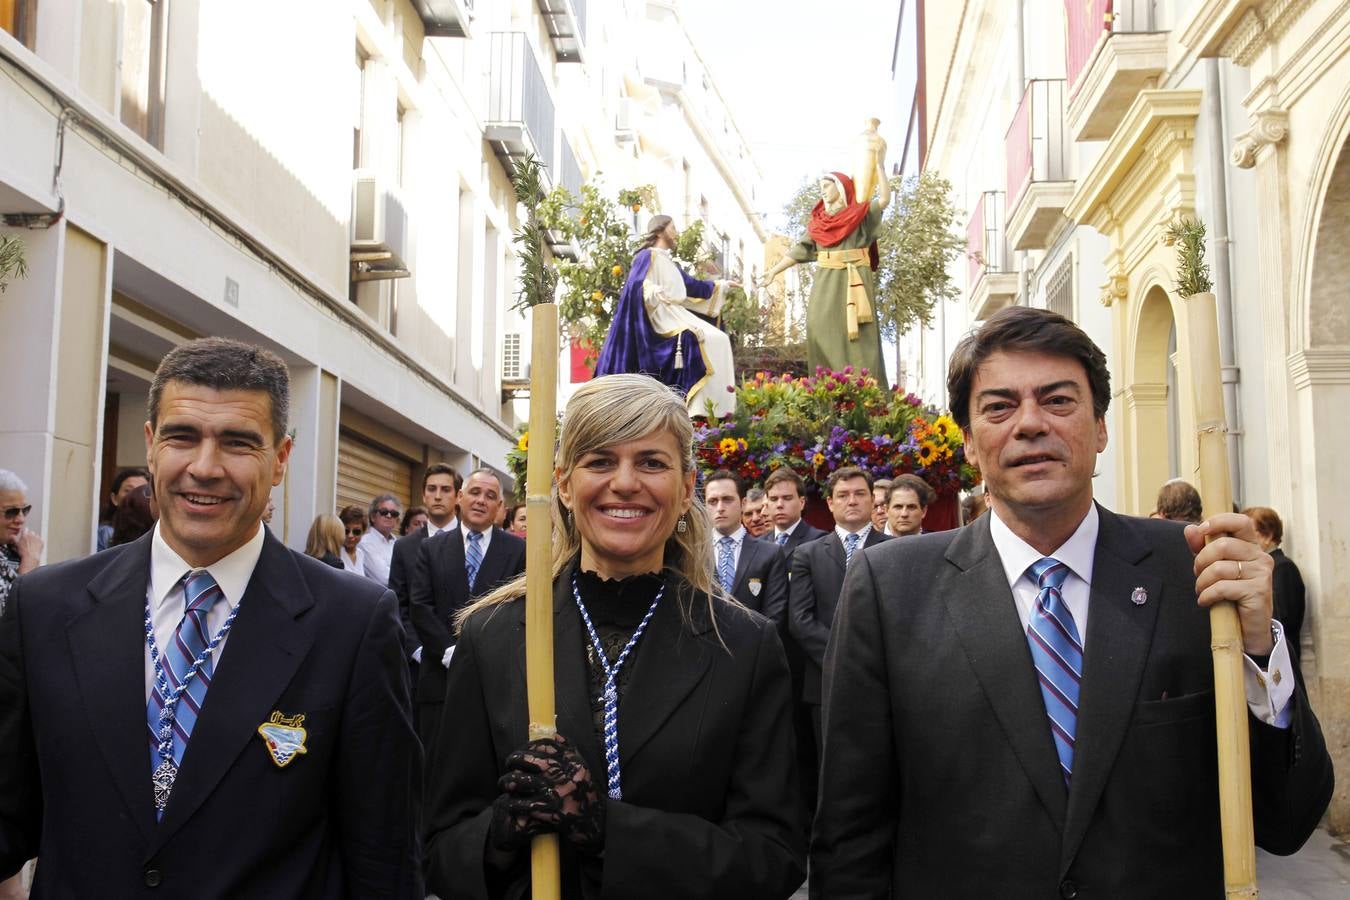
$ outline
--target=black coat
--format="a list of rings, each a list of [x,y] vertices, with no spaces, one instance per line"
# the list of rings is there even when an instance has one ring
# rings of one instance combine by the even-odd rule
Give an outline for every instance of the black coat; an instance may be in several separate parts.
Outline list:
[[[471,602],[522,573],[525,565],[525,541],[495,526],[472,591],[469,586],[465,560],[462,526],[439,534],[420,543],[409,590],[411,618],[423,650],[416,696],[419,712],[418,727],[424,744],[430,749],[440,720],[445,695],[446,669],[440,664],[446,649],[457,642],[452,623],[454,616]]]
[[[794,530],[790,533],[787,540],[781,547],[786,557],[790,560],[796,548],[806,543],[812,542],[824,537],[831,532],[816,528],[801,518]],[[760,537],[760,541],[776,545],[775,533],[772,529]]]
[[[1304,621],[1306,604],[1304,583],[1297,565],[1279,548],[1274,548],[1270,554],[1275,563],[1272,578],[1274,616],[1284,628],[1288,648],[1295,664],[1299,664],[1301,649],[1300,635]]]
[[[733,597],[747,607],[769,618],[780,630],[780,637],[786,635],[788,588],[786,555],[773,544],[751,539],[747,536],[742,542],[731,591]]]
[[[801,882],[804,871],[804,813],[798,795],[787,670],[775,629],[762,616],[717,600],[714,632],[705,595],[694,595],[685,620],[675,596],[689,589],[671,574],[664,597],[627,664],[634,668],[619,709],[618,729],[624,800],[606,802],[604,862],[581,866],[564,846],[565,897],[722,898],[787,898]],[[450,668],[445,713],[447,720],[431,753],[438,763],[428,771],[428,888],[446,897],[520,897],[528,892],[528,853],[501,883],[488,877],[483,856],[504,759],[525,741],[527,732],[523,600],[478,613],[467,623]],[[593,726],[583,627],[572,597],[570,566],[554,584],[554,622],[557,729],[577,747],[603,795],[606,780],[603,754]]]
[[[1208,613],[1195,603],[1193,560],[1178,523],[1121,517],[1099,508],[1100,526],[1092,576],[1072,787],[1066,792],[1028,644],[986,515],[962,529],[888,542],[852,562],[826,660],[825,741],[811,868],[813,897],[955,897],[1220,898],[1224,895],[1219,825],[1213,675]],[[1280,730],[1249,717],[1256,843],[1275,853],[1291,853],[1304,842],[1327,807],[1332,789],[1331,761],[1299,677],[1290,730]],[[1139,587],[1147,594],[1143,605],[1130,599]]]
[[[183,759],[164,817],[155,822],[146,716],[144,611],[149,578],[151,534],[136,541],[86,558],[37,570],[19,580],[0,628],[0,877],[11,874],[29,857],[41,856],[34,897],[118,897],[270,898],[423,897],[418,836],[420,749],[412,727],[410,693],[394,597],[381,587],[288,549],[268,533]],[[275,712],[305,716],[306,751],[283,768],[276,766],[257,730]]]
[[[805,654],[805,668],[802,699],[809,704],[821,704],[821,669],[845,573],[845,549],[836,531],[831,531],[822,538],[802,544],[792,555],[790,562],[789,609],[789,630]],[[891,538],[874,529],[869,529],[867,536],[855,555]]]
[[[394,592],[398,600],[400,617],[405,633],[404,643],[406,655],[410,657],[421,644],[411,618],[410,590],[412,577],[415,570],[420,546],[428,537],[427,528],[423,527],[397,539],[392,549],[388,585],[390,590]]]

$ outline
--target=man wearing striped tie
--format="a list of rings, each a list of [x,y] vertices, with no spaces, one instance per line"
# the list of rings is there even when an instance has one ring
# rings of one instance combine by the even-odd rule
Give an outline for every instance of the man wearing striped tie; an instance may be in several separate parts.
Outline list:
[[[957,346],[950,363],[948,393],[970,457],[983,472],[992,512],[963,529],[892,541],[851,564],[827,654],[824,760],[811,860],[812,897],[1223,897],[1213,683],[1207,607],[1219,598],[1236,601],[1244,629],[1256,842],[1274,853],[1291,854],[1304,843],[1328,805],[1333,776],[1324,741],[1278,622],[1271,620],[1271,564],[1247,517],[1221,512],[1198,526],[1119,516],[1093,502],[1092,477],[1107,440],[1105,418],[1110,392],[1105,356],[1073,322],[1047,310],[1013,307],[997,313]]]
[[[420,749],[412,728],[410,691],[394,594],[286,548],[260,523],[271,489],[283,480],[292,442],[288,431],[289,377],[285,364],[270,351],[211,337],[178,346],[162,360],[150,388],[146,443],[153,488],[161,513],[156,529],[133,543],[31,573],[18,580],[0,627],[0,879],[38,855],[35,895],[55,897],[368,897],[421,898],[418,822]]]

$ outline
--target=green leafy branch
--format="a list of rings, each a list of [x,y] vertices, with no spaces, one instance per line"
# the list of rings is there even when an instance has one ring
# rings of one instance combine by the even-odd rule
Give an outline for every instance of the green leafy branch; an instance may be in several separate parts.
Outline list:
[[[513,162],[511,173],[513,188],[517,201],[526,208],[527,216],[513,235],[513,241],[518,247],[518,258],[520,266],[520,288],[514,308],[521,310],[540,304],[554,302],[558,274],[550,263],[545,251],[546,228],[540,221],[539,207],[545,196],[543,185],[543,168],[532,153]]]
[[[1164,233],[1164,244],[1176,247],[1178,263],[1176,290],[1182,299],[1198,294],[1211,292],[1213,286],[1209,266],[1205,259],[1205,246],[1206,226],[1198,219],[1182,217],[1169,224]]]
[[[12,237],[0,235],[0,294],[5,291],[11,278],[26,278],[28,272],[24,253],[25,251],[23,240],[16,236]]]

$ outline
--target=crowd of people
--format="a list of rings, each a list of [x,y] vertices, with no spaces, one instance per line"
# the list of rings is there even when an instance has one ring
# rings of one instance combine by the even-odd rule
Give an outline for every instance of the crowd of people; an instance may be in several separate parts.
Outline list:
[[[386,493],[313,520],[303,555],[286,549],[263,524],[290,454],[288,371],[274,354],[226,339],[193,340],[165,356],[150,391],[150,465],[112,480],[106,551],[44,567],[24,483],[0,470],[0,877],[37,857],[36,889],[46,896],[139,896],[148,889],[206,897],[520,897],[530,892],[530,841],[542,833],[559,836],[563,897],[790,897],[810,874],[811,896],[1222,896],[1208,604],[1234,600],[1242,622],[1257,842],[1276,853],[1296,851],[1328,806],[1331,764],[1297,666],[1303,588],[1274,511],[1259,507],[1186,525],[1115,515],[1092,500],[1092,478],[1110,396],[1104,356],[1074,324],[1052,313],[1017,307],[996,314],[955,350],[949,383],[954,415],[987,487],[962,528],[928,533],[922,525],[935,493],[913,474],[882,481],[853,465],[836,469],[823,490],[829,521],[807,522],[807,484],[786,467],[752,487],[726,469],[698,477],[690,418],[680,395],[643,374],[604,375],[578,389],[563,412],[551,502],[555,730],[530,736],[525,677],[525,517],[493,470],[427,466],[417,506]],[[1189,510],[1183,490],[1168,484],[1158,511]]]

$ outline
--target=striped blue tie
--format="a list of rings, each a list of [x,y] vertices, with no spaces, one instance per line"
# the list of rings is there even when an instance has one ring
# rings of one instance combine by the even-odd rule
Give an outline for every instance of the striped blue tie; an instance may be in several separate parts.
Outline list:
[[[208,643],[207,617],[212,606],[224,597],[214,578],[205,570],[189,573],[184,584],[185,613],[168,645],[162,651],[160,660],[170,690],[176,689],[194,661],[203,653]],[[208,656],[177,704],[174,722],[173,751],[174,764],[181,766],[184,752],[213,675],[213,661]],[[146,706],[152,770],[161,763],[158,751],[160,716],[164,703],[159,690],[153,690]]]
[[[860,533],[853,533],[846,536],[845,543],[844,542],[846,567],[852,557],[857,550],[861,539]]]
[[[466,569],[469,587],[473,589],[477,575],[483,560],[483,554],[480,544],[483,536],[479,531],[469,530],[467,537],[468,543],[466,549]]]
[[[1029,570],[1039,589],[1027,632],[1027,636],[1051,730],[1066,786],[1071,783],[1082,670],[1082,642],[1075,622],[1061,593],[1061,588],[1070,571],[1066,565],[1047,556],[1033,564]]]
[[[726,592],[730,593],[734,582],[734,574],[735,570],[733,554],[735,540],[730,536],[724,536],[719,540],[718,559],[717,569],[719,581]]]
[[[786,531],[777,535],[775,539],[776,544],[780,547],[784,546],[787,542],[789,538],[789,535]]]

